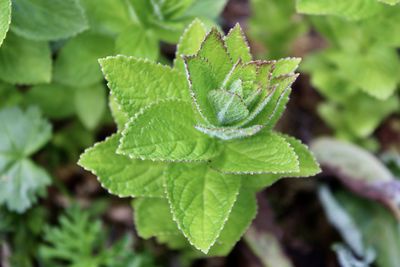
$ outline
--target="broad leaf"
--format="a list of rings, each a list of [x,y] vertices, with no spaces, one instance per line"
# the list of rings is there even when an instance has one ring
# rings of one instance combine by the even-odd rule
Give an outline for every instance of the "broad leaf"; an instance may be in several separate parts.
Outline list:
[[[19,35],[32,40],[57,40],[73,36],[83,31],[88,28],[88,26],[84,11],[78,0],[54,0],[50,1],[44,0],[18,0],[13,1],[12,18],[12,31]]]
[[[151,60],[157,60],[159,55],[159,41],[154,33],[140,26],[134,25],[130,25],[118,35],[116,42],[116,53],[128,56],[132,56],[140,58],[147,58]]]
[[[244,233],[249,226],[256,215],[257,211],[257,204],[255,195],[253,191],[241,187],[239,194],[226,223],[218,239],[209,251],[209,255],[214,256],[224,256],[228,254]]]
[[[169,204],[167,199],[157,198],[138,198],[133,201],[135,225],[139,235],[143,238],[149,238],[158,236],[171,235],[182,235],[172,217]]]
[[[275,174],[267,174],[253,175],[249,175],[243,178],[243,184],[247,187],[252,188],[257,191],[271,185],[278,180],[285,177],[308,177],[313,176],[317,174],[321,171],[319,165],[314,156],[309,150],[309,148],[298,140],[292,137],[285,135],[283,136],[293,149],[297,156],[299,163],[299,171]]]
[[[54,81],[67,86],[78,87],[89,86],[94,84],[103,80],[102,74],[98,63],[98,59],[111,54],[114,50],[114,42],[112,38],[103,35],[90,33],[83,33],[67,42],[61,49],[55,61],[54,72]]]
[[[299,172],[299,164],[297,156],[295,152],[288,142],[281,135],[271,132],[262,132],[252,137],[230,141],[224,143],[224,151],[220,156],[212,160],[211,165],[214,168],[225,173],[247,174],[272,173],[280,173]]]
[[[200,48],[201,43],[204,39],[206,35],[206,28],[204,24],[199,20],[195,19],[185,30],[182,35],[177,46],[176,55],[174,62],[174,68],[180,71],[184,72],[185,70],[184,62],[182,58],[183,55],[192,55],[197,53]]]
[[[124,113],[133,116],[148,105],[156,101],[171,98],[177,98],[186,100],[190,100],[187,82],[184,74],[165,66],[142,59],[137,59],[132,57],[120,56],[108,57],[100,60],[102,69],[112,93]]]
[[[102,83],[99,83],[88,87],[76,88],[74,101],[75,105],[75,109],[78,117],[87,129],[94,129],[99,123],[103,117],[106,109],[106,94],[104,86]]]
[[[30,108],[25,112],[17,108],[7,108],[0,111],[0,204],[6,204],[9,209],[18,212],[22,212],[31,206],[33,202],[37,200],[37,195],[45,193],[44,188],[50,183],[50,179],[47,173],[41,168],[32,163],[28,158],[31,155],[41,148],[50,138],[51,134],[51,127],[48,122],[42,119],[38,109]]]
[[[223,38],[216,28],[213,28],[206,36],[203,42],[202,42],[200,50],[198,52],[197,57],[206,59],[209,63],[215,75],[218,85],[215,89],[220,88],[226,76],[232,68],[234,63],[230,57],[223,41]]]
[[[113,117],[119,131],[121,131],[123,130],[125,125],[129,120],[129,118],[126,113],[123,112],[113,96],[111,95],[109,95],[109,106],[112,116]]]
[[[177,223],[179,228],[188,239],[190,243],[206,254],[219,236],[228,218],[236,199],[240,186],[241,176],[225,175],[210,168],[207,163],[201,163],[199,164],[173,164],[167,169],[166,176],[166,191],[174,219]]]
[[[3,41],[5,38],[8,31],[11,20],[11,1],[9,0],[0,0],[0,46],[2,45]]]
[[[97,33],[111,35],[109,36],[114,36],[120,32],[125,28],[132,23],[132,19],[129,14],[130,8],[128,5],[129,1],[117,0],[113,1],[107,0],[80,0],[80,1],[85,9],[89,24],[90,28],[90,31]]]
[[[35,86],[30,89],[24,96],[24,102],[30,105],[34,105],[39,106],[42,111],[47,117],[56,119],[60,119],[65,118],[71,116],[75,113],[74,96],[75,92],[74,88],[72,88],[55,83],[45,84]]]
[[[154,104],[145,109],[142,113],[130,120],[123,132],[123,136],[119,147],[118,152],[129,156],[133,158],[156,160],[179,161],[195,161],[206,160],[215,157],[219,152],[216,142],[194,128],[196,122],[192,110],[191,105],[187,102],[175,100],[169,100]]]
[[[115,134],[101,142],[96,144],[87,150],[81,156],[78,164],[90,171],[97,176],[103,187],[107,189],[111,193],[123,197],[164,197],[163,182],[163,172],[165,168],[163,163],[158,163],[154,162],[130,159],[129,157],[117,154],[116,151],[119,144],[120,134]]]
[[[228,52],[233,62],[237,62],[240,58],[243,62],[248,62],[252,60],[252,57],[250,53],[250,49],[245,36],[239,24],[238,23],[235,27],[230,30],[228,34],[224,39]]]
[[[17,36],[11,33],[8,33],[7,37],[0,49],[0,79],[13,84],[31,84],[46,83],[50,82],[51,76],[51,55],[48,43],[28,40]]]

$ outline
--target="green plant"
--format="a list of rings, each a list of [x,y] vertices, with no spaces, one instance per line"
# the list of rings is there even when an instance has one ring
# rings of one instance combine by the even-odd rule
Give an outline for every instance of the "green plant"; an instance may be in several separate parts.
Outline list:
[[[400,42],[398,35],[400,31],[400,6],[389,6],[374,0],[364,2],[364,9],[356,4],[343,1],[343,7],[350,12],[361,12],[369,10],[374,12],[368,17],[353,15],[359,21],[350,21],[335,17],[312,17],[311,21],[313,26],[329,42],[329,47],[307,57],[302,67],[303,71],[310,73],[312,83],[327,100],[319,108],[319,113],[326,122],[334,129],[339,137],[356,141],[370,136],[373,132],[388,115],[398,112],[400,106],[397,92],[400,82],[398,75],[400,71],[400,59],[397,52]],[[315,14],[306,3],[315,1],[298,1],[297,9],[301,12]],[[321,11],[317,14],[332,14],[329,12]],[[341,8],[339,4],[334,3],[335,8]],[[372,8],[376,4],[380,8]],[[325,4],[324,9],[329,7]],[[353,8],[348,7],[354,4]]]
[[[40,245],[39,252],[40,258],[45,266],[104,267],[115,267],[140,266],[147,267],[156,266],[152,258],[145,254],[135,253],[132,250],[132,239],[129,235],[114,243],[111,247],[107,248],[106,243],[106,233],[102,228],[100,220],[93,220],[90,216],[89,212],[81,209],[76,206],[72,206],[65,214],[60,216],[58,227],[47,226],[44,230],[44,243]]]
[[[51,137],[51,125],[41,116],[40,111],[36,108],[29,108],[25,111],[15,107],[0,109],[0,204],[5,205],[10,210],[22,213],[36,202],[38,195],[44,196],[45,192],[45,188],[50,184],[51,179],[46,171],[37,165],[29,158],[36,152],[44,146],[48,142]]]
[[[154,236],[173,247],[184,247],[186,242],[183,236],[196,248],[209,255],[223,255],[229,252],[251,222],[256,212],[255,192],[281,178],[291,176],[297,177],[313,175],[320,169],[305,145],[294,138],[275,132],[273,128],[284,110],[291,91],[291,85],[298,76],[294,72],[299,62],[298,58],[288,58],[276,61],[252,61],[248,46],[240,27],[236,26],[224,38],[215,28],[208,32],[200,21],[195,20],[185,31],[180,40],[173,69],[147,60],[123,56],[109,57],[99,60],[113,97],[118,107],[118,132],[84,152],[79,161],[80,165],[96,174],[102,185],[112,193],[124,197],[137,197],[135,218],[139,234],[145,238]]]

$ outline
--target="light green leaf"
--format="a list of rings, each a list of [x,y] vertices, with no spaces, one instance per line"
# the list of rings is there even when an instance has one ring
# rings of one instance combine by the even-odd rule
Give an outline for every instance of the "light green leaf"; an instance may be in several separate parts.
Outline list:
[[[28,39],[44,41],[61,39],[73,36],[83,31],[89,27],[83,9],[80,5],[78,0],[53,0],[49,1],[45,0],[17,0],[13,1],[12,16],[12,24],[11,28],[13,32]]]
[[[100,83],[88,87],[76,88],[75,95],[75,100],[74,100],[76,112],[78,117],[86,128],[90,129],[94,129],[98,124],[101,120],[103,116],[106,109],[106,96],[105,89],[102,83]]]
[[[3,41],[4,40],[9,29],[10,24],[11,20],[11,1],[9,0],[0,0],[0,46],[2,45]]]
[[[204,39],[206,35],[206,28],[204,24],[199,20],[195,19],[185,30],[180,38],[179,42],[177,46],[176,55],[174,62],[174,68],[180,71],[185,72],[184,62],[182,58],[183,55],[192,55],[197,53],[200,48],[201,44]]]
[[[225,173],[246,174],[275,173],[280,173],[299,172],[299,164],[297,156],[295,152],[288,142],[281,135],[271,132],[263,132],[251,137],[229,141],[224,143],[225,144],[223,153],[218,157],[211,161],[211,166],[216,169]]]
[[[87,149],[80,157],[78,164],[97,176],[100,183],[111,193],[123,197],[164,197],[163,180],[163,173],[165,166],[163,163],[138,160],[134,160],[122,155],[116,154],[116,151],[119,144],[120,134],[115,134],[101,142],[96,144],[91,148]],[[158,217],[160,213],[155,213]]]
[[[223,10],[227,2],[227,0],[195,0],[192,6],[189,7],[185,13],[186,16],[201,17],[207,18],[213,20],[215,20]]]
[[[37,197],[45,195],[45,188],[51,183],[51,179],[45,170],[37,166],[30,159],[21,159],[12,163],[6,168],[4,170],[0,170],[0,204],[5,204],[9,210],[19,212],[17,213],[22,213],[30,207],[37,201]],[[2,156],[0,156],[1,161]]]
[[[216,137],[221,139],[223,140],[227,140],[251,136],[257,133],[265,127],[261,125],[256,125],[245,128],[237,128],[223,127],[219,128],[215,127],[209,127],[201,125],[196,125],[195,128],[200,131],[212,137]]]
[[[236,26],[230,30],[228,34],[225,36],[224,40],[229,54],[233,62],[237,62],[240,58],[244,63],[251,61],[252,57],[250,53],[250,49],[245,36],[239,24],[236,24]]]
[[[188,75],[190,92],[195,106],[205,123],[209,124],[218,125],[218,122],[214,112],[214,110],[208,98],[208,93],[212,90],[219,88],[218,85],[217,79],[213,73],[211,65],[204,59],[198,57],[194,57],[186,57],[184,58],[187,75]]]
[[[100,60],[102,69],[112,93],[121,108],[121,110],[130,116],[133,116],[141,110],[150,104],[157,101],[169,98],[176,98],[190,101],[189,92],[186,77],[181,73],[168,67],[146,60],[123,56],[117,56],[115,57],[108,57]]]
[[[133,201],[135,225],[139,235],[143,238],[149,238],[158,236],[169,235],[180,235],[181,233],[178,228],[176,224],[173,220],[169,204],[167,199],[157,198],[138,198]]]
[[[154,104],[143,110],[142,113],[130,120],[123,132],[123,136],[119,147],[118,152],[129,156],[133,158],[156,160],[181,161],[197,161],[206,160],[216,156],[219,151],[216,142],[194,128],[196,121],[190,104],[186,102],[177,100],[169,100]]]
[[[243,184],[247,187],[253,188],[258,191],[266,187],[271,185],[275,182],[284,177],[308,177],[313,176],[317,174],[321,171],[319,165],[314,156],[310,151],[309,148],[298,140],[292,137],[286,135],[282,135],[294,150],[299,162],[299,170],[295,172],[291,172],[275,174],[271,174],[249,175],[243,178]]]
[[[51,136],[51,126],[46,120],[42,119],[39,110],[35,108],[30,108],[24,112],[17,108],[5,108],[0,111],[0,204],[6,204],[9,209],[21,213],[31,206],[36,199],[38,194],[40,195],[44,193],[44,188],[50,183],[50,179],[47,173],[41,168],[32,163],[28,158],[30,156],[37,151],[47,143]]]
[[[173,164],[167,169],[166,176],[166,191],[174,219],[177,223],[179,228],[188,239],[190,243],[206,254],[219,236],[228,218],[237,197],[240,186],[240,176],[225,175],[210,168],[207,163],[201,163],[199,164]]]
[[[398,75],[400,72],[400,59],[395,49],[380,47],[382,46],[370,46],[366,53],[355,54],[351,52],[344,52],[337,51],[329,55],[330,60],[336,64],[340,69],[341,76],[360,88],[368,94],[381,100],[386,99],[391,96],[396,89],[400,79]]]
[[[110,35],[113,36],[119,33],[125,28],[132,23],[132,19],[129,14],[130,10],[129,6],[127,4],[128,1],[118,0],[111,1],[109,0],[80,0],[80,1],[85,9],[88,20],[89,21],[90,31],[97,33]]]
[[[252,191],[241,187],[240,192],[234,205],[227,221],[219,237],[215,243],[211,248],[208,255],[213,256],[225,256],[231,251],[234,246],[239,240],[246,230],[250,225],[252,221],[255,217],[257,212],[257,203],[254,191]]]
[[[51,56],[50,49],[47,43],[28,40],[17,36],[11,33],[8,33],[7,37],[0,49],[0,79],[13,84],[31,84],[46,83],[50,82],[51,76]]]
[[[109,106],[112,116],[113,117],[119,131],[121,131],[124,129],[125,125],[129,120],[129,117],[123,112],[113,96],[111,95],[109,95]]]
[[[75,113],[74,96],[75,92],[74,88],[72,88],[55,83],[47,84],[38,85],[33,87],[25,94],[24,99],[25,103],[29,105],[35,105],[39,106],[42,111],[47,117],[56,119],[60,119],[65,118],[71,116]]]
[[[78,87],[89,86],[101,81],[103,80],[98,61],[99,58],[112,54],[114,50],[114,41],[113,39],[103,35],[90,33],[83,33],[67,42],[61,49],[55,62],[54,71],[54,81],[67,86]]]
[[[218,121],[222,125],[228,125],[233,124],[244,119],[248,116],[249,112],[246,105],[240,96],[234,93],[224,90],[220,89],[218,90],[213,90],[208,93],[208,99],[214,109],[215,115]]]
[[[152,60],[157,60],[159,53],[159,41],[156,35],[150,31],[140,26],[133,24],[129,26],[118,35],[116,42],[116,50],[117,54],[122,54],[128,56],[132,56],[140,58],[146,58]]]
[[[227,75],[233,67],[234,63],[229,56],[227,49],[223,41],[223,38],[216,28],[213,28],[206,36],[196,57],[204,58],[210,65],[215,75],[218,85],[214,89],[220,88]]]
[[[374,16],[379,13],[382,9],[383,5],[376,0],[356,0],[352,1],[342,0],[329,0],[325,1],[315,0],[298,0],[296,8],[299,13],[311,14],[318,15],[331,15],[340,16],[350,20],[358,20],[363,19]]]
[[[274,62],[275,69],[273,71],[273,75],[274,77],[282,75],[292,74],[295,72],[299,65],[301,61],[301,58],[289,57],[290,58],[286,58],[280,59]]]

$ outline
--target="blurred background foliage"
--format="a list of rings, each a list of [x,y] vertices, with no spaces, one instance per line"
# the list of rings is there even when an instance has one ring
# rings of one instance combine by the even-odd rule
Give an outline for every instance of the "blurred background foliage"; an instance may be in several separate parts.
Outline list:
[[[400,90],[400,6],[397,0],[320,1],[316,0],[73,0],[0,0],[0,266],[8,267],[43,266],[127,267],[178,266],[263,266],[271,267],[302,266],[306,267],[329,266],[356,267],[363,266],[400,267]],[[248,232],[228,256],[199,259],[199,254],[185,248],[179,239],[168,248],[157,244],[156,240],[141,240],[135,232],[130,200],[113,197],[103,190],[95,178],[76,165],[80,152],[116,130],[112,117],[124,122],[109,95],[97,58],[120,54],[144,58],[170,64],[174,56],[175,46],[184,27],[196,17],[201,18],[209,26],[216,25],[226,31],[238,22],[244,27],[254,56],[263,59],[298,56],[303,58],[300,80],[296,82],[290,105],[278,127],[309,144],[324,168],[324,173],[310,179],[288,179],[278,182],[258,195],[259,214]]]

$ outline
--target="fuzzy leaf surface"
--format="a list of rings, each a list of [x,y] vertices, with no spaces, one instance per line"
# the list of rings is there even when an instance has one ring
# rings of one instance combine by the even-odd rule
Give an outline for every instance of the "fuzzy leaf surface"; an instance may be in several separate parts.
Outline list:
[[[103,141],[86,150],[81,156],[78,164],[95,174],[102,185],[105,188],[111,193],[123,197],[164,197],[163,182],[163,172],[165,168],[165,164],[158,162],[154,162],[130,159],[129,157],[117,154],[116,153],[119,144],[120,134],[114,134]]]
[[[252,57],[250,53],[250,49],[245,36],[238,23],[234,28],[232,28],[228,34],[224,39],[229,55],[230,55],[233,62],[237,62],[240,58],[243,62],[248,62],[252,60]]]
[[[300,141],[292,137],[286,135],[282,135],[294,150],[298,158],[299,164],[299,171],[275,174],[271,174],[249,175],[243,178],[243,184],[247,187],[253,188],[258,191],[266,187],[271,185],[278,180],[285,177],[306,177],[313,176],[317,174],[321,171],[318,163],[314,156],[310,151],[308,147]]]
[[[242,139],[233,140],[225,143],[224,150],[220,156],[212,160],[211,165],[214,168],[225,173],[246,174],[269,173],[299,172],[299,164],[297,156],[295,152],[288,142],[280,135],[273,132],[262,132],[254,136]]]
[[[100,60],[102,69],[112,93],[123,112],[132,117],[141,110],[150,104],[157,101],[169,98],[174,98],[190,100],[187,82],[184,74],[165,66],[143,59],[137,59],[133,57],[119,56],[109,57]]]
[[[118,152],[129,156],[133,158],[156,160],[181,161],[194,161],[207,160],[214,157],[218,154],[219,150],[215,140],[210,139],[207,135],[201,133],[194,128],[196,121],[190,104],[184,101],[174,100],[170,100],[157,103],[143,110],[143,113],[134,118],[126,125]]]
[[[243,188],[241,188],[239,194],[226,223],[218,239],[209,251],[209,255],[216,256],[224,256],[228,254],[239,240],[246,230],[250,225],[252,221],[255,217],[257,212],[257,203],[254,191]]]
[[[240,176],[226,175],[216,171],[210,168],[207,163],[201,163],[196,165],[178,164],[173,164],[167,169],[166,176],[166,191],[174,219],[177,223],[179,228],[188,239],[190,243],[206,254],[219,236],[230,214],[240,188]]]
[[[183,55],[192,55],[197,53],[200,48],[202,42],[206,36],[207,30],[204,24],[200,20],[196,19],[185,29],[177,45],[176,57],[174,61],[174,68],[180,71],[185,72],[184,62],[182,58]]]

